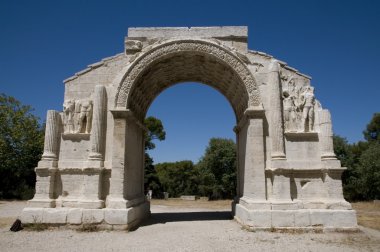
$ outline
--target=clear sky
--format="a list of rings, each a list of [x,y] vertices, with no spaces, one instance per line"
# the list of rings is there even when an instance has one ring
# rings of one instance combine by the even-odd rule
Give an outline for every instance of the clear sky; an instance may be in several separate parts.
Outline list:
[[[62,110],[64,86],[62,81],[90,64],[123,51],[123,43],[128,27],[169,26],[207,26],[244,25],[249,27],[249,48],[270,54],[313,78],[312,83],[316,90],[316,95],[324,107],[331,110],[335,133],[355,142],[362,139],[362,132],[374,113],[380,111],[380,81],[377,75],[380,71],[380,1],[293,1],[255,1],[251,0],[221,1],[164,0],[124,1],[46,1],[1,0],[0,5],[0,92],[10,95],[35,108],[35,114],[44,119],[47,109]],[[197,84],[180,84],[164,91],[152,104],[148,114],[162,119],[167,132],[167,140],[157,143],[157,148],[152,154],[156,162],[190,159],[196,162],[202,154],[210,136],[234,138],[233,128],[235,121],[232,109],[226,99],[216,91],[206,86]]]

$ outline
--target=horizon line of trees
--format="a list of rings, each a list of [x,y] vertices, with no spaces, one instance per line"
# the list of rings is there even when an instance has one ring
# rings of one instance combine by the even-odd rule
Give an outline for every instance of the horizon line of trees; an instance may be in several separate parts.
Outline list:
[[[166,162],[148,166],[148,169],[145,169],[145,185],[146,191],[152,190],[154,198],[163,198],[163,192],[168,192],[170,197],[178,197],[182,195],[195,195],[209,198],[210,199],[232,199],[236,194],[236,145],[233,140],[221,138],[211,138],[203,156],[200,158],[199,162],[195,164],[191,160],[186,160],[174,162]]]

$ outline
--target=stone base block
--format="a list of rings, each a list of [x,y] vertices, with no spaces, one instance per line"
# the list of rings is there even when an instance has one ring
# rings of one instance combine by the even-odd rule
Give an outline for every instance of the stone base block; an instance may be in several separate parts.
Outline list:
[[[59,225],[72,225],[91,224],[98,225],[102,227],[107,227],[107,229],[131,229],[133,228],[150,215],[150,206],[149,202],[144,202],[136,206],[125,209],[112,209],[108,208],[98,209],[70,208],[64,208],[66,207],[58,208],[24,208],[21,215],[21,220],[23,224],[30,224],[39,223]]]
[[[314,227],[330,229],[353,229],[357,228],[356,212],[352,210],[322,209],[307,209],[285,210],[254,210],[246,208],[243,204],[237,204],[235,208],[235,219],[242,224],[255,229],[284,228],[316,228]]]
[[[70,208],[68,209],[67,218],[67,222],[68,224],[72,224],[77,225],[82,224],[83,209],[77,208]]]
[[[27,206],[29,207],[38,208],[54,208],[56,205],[56,203],[54,199],[32,199],[27,202]]]
[[[103,200],[82,200],[78,201],[78,208],[91,209],[100,209],[105,207],[105,204]]]
[[[271,208],[271,203],[265,200],[260,201],[256,200],[252,200],[252,199],[245,197],[243,197],[239,199],[239,203],[246,208],[252,210],[270,210]]]

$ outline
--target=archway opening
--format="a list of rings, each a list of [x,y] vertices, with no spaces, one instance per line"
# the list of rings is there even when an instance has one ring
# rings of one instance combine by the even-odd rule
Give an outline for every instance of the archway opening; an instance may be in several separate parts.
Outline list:
[[[252,75],[243,62],[233,53],[218,45],[203,41],[173,41],[145,52],[128,67],[126,72],[117,91],[115,104],[118,109],[114,111],[115,127],[114,135],[123,135],[123,114],[118,112],[126,108],[125,114],[128,118],[125,147],[125,154],[119,153],[113,157],[116,161],[118,158],[125,159],[124,174],[124,196],[131,206],[141,201],[144,194],[143,167],[144,154],[143,139],[144,130],[141,126],[154,99],[166,89],[178,83],[189,82],[202,83],[215,89],[226,98],[232,108],[237,128],[237,146],[241,144],[242,148],[237,148],[237,168],[236,191],[237,199],[242,196],[244,181],[245,150],[244,143],[247,132],[245,111],[250,107],[259,107],[261,103],[257,85]]]
[[[156,97],[165,89],[177,83],[186,82],[199,82],[211,86],[223,94],[230,103],[234,111],[237,121],[242,118],[244,112],[248,105],[248,94],[245,85],[236,71],[221,60],[212,55],[191,51],[171,54],[161,57],[149,65],[141,72],[139,77],[134,84],[128,98],[127,107],[133,111],[136,116],[140,119],[144,119],[150,105]]]
[[[152,195],[151,206],[151,219],[146,222],[150,224],[168,222],[211,220],[225,220],[231,218],[231,200],[236,196],[237,172],[236,137],[233,129],[236,124],[236,116],[226,98],[213,88],[201,83],[177,83],[161,93],[150,106],[146,116],[147,118],[152,116],[161,120],[166,132],[166,137],[164,141],[154,141],[156,148],[147,151],[148,155],[145,161],[145,195],[151,190]],[[169,199],[164,200],[164,192],[169,193]]]

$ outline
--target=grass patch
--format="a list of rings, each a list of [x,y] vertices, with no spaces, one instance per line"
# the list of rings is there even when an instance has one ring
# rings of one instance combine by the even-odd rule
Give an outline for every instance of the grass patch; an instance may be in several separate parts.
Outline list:
[[[44,223],[32,223],[24,225],[24,228],[29,231],[35,231],[39,232],[47,230],[50,227],[46,224]]]
[[[83,224],[76,230],[79,232],[97,232],[99,231],[99,227],[95,224]]]
[[[0,228],[8,227],[10,228],[15,220],[15,218],[13,217],[2,217],[4,218],[0,218]]]
[[[351,203],[353,208],[353,209],[357,211],[357,214],[358,224],[362,226],[378,230],[380,231],[380,205],[379,203],[367,202],[357,202],[355,203]]]

